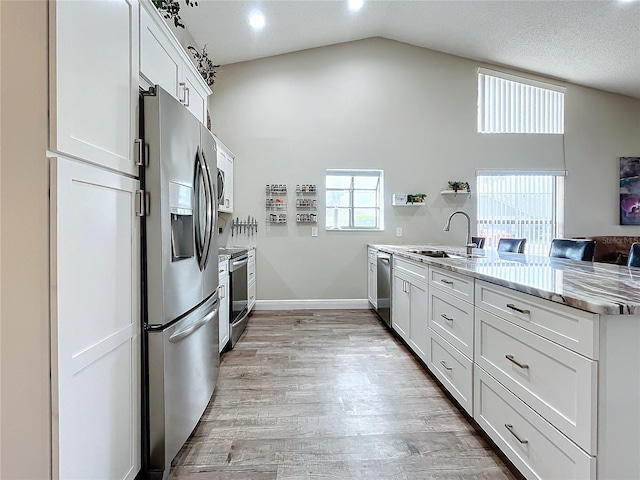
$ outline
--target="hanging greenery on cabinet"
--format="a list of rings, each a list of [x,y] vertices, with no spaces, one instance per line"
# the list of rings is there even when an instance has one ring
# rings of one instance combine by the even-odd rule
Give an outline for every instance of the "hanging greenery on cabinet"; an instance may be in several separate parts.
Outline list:
[[[158,9],[165,19],[172,20],[176,28],[185,28],[185,27],[179,14],[181,6],[180,5],[179,0],[153,0],[154,6]],[[198,6],[197,1],[191,0],[185,0],[186,6],[193,7]]]
[[[187,47],[196,61],[196,66],[200,74],[210,88],[212,88],[215,82],[216,69],[221,66],[213,63],[206,52],[207,45],[205,44],[201,51],[192,46]]]

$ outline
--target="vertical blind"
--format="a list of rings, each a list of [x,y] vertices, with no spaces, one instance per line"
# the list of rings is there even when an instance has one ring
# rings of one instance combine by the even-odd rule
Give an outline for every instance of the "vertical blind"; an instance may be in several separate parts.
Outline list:
[[[563,198],[564,172],[526,172],[517,174],[510,173],[486,175],[478,174],[477,181],[477,235],[485,238],[485,248],[496,248],[500,238],[527,238],[525,253],[543,255],[548,255],[551,239],[562,237],[563,221]]]
[[[478,133],[517,133],[564,134],[564,88],[558,86],[524,78],[484,69],[479,69],[478,84]]]

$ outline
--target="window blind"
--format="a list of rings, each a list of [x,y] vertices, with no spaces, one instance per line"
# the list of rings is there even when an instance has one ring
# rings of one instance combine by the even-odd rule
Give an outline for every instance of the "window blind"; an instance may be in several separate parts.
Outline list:
[[[500,238],[527,238],[525,252],[529,254],[548,255],[551,239],[562,237],[563,221],[563,194],[564,176],[546,173],[527,172],[520,175],[509,174],[503,175],[478,175],[477,180],[477,235],[485,238],[485,248],[496,248]]]
[[[521,133],[544,134],[564,134],[564,88],[558,86],[516,76],[479,68],[478,81],[478,133]]]

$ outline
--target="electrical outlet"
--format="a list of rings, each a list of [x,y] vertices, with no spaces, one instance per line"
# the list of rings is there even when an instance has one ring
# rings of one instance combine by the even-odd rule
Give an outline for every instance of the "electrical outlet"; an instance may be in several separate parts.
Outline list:
[[[318,227],[312,227],[311,230],[311,236],[313,237],[317,237],[318,235]]]
[[[403,231],[402,227],[397,227],[396,230],[396,236],[398,237],[402,237],[403,233]]]

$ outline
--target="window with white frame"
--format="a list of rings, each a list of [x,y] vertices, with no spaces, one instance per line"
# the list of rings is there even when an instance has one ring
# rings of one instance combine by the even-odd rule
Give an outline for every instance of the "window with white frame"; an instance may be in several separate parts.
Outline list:
[[[496,248],[500,238],[527,238],[525,253],[543,255],[548,255],[551,239],[563,237],[564,187],[564,172],[534,172],[479,171],[477,178],[477,235],[485,238],[485,248]]]
[[[383,170],[359,170],[327,169],[326,174],[326,230],[384,230],[382,201],[383,195]]]
[[[565,88],[552,84],[480,68],[478,72],[478,133],[519,133],[542,134],[564,134],[564,98]]]

